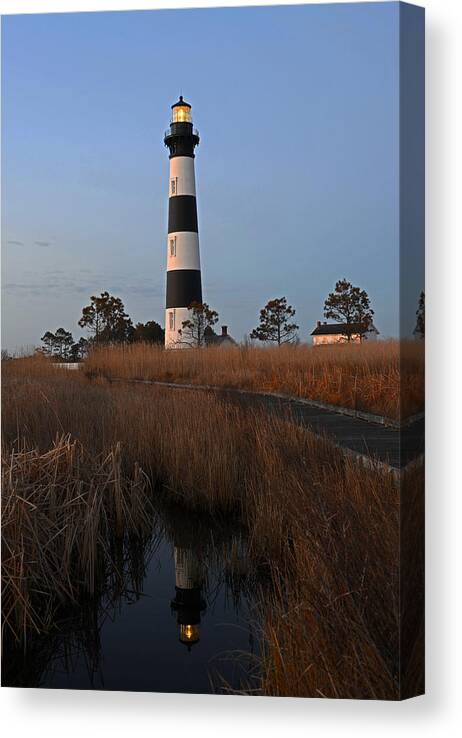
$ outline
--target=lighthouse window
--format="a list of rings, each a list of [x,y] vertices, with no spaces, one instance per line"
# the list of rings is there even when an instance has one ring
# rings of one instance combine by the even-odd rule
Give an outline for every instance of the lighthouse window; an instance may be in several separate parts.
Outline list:
[[[170,239],[170,256],[172,257],[176,257],[176,237]]]
[[[176,178],[171,180],[171,193],[172,195],[176,194],[177,190],[177,183]]]
[[[169,327],[171,331],[174,331],[175,329],[175,312],[173,311],[172,310],[169,314]]]

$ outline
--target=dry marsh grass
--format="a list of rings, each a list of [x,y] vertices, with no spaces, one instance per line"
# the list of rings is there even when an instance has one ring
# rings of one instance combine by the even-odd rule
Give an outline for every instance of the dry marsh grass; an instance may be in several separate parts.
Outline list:
[[[218,386],[268,392],[278,392],[378,414],[395,419],[403,419],[423,409],[424,397],[424,348],[421,342],[384,341],[370,344],[327,346],[314,348],[306,345],[288,346],[279,348],[239,347],[200,350],[165,351],[161,348],[146,344],[139,344],[94,350],[85,363],[85,371],[88,375],[110,378],[142,379]]]
[[[76,582],[88,580],[98,549],[105,545],[102,530],[118,521],[119,529],[142,527],[147,504],[143,480],[148,479],[152,489],[162,483],[164,492],[188,508],[218,514],[237,513],[249,532],[249,555],[269,568],[275,588],[270,600],[262,598],[263,642],[261,689],[263,694],[395,699],[400,694],[399,631],[399,569],[400,489],[391,476],[359,467],[326,442],[284,419],[231,405],[205,393],[139,385],[107,383],[92,363],[93,382],[81,372],[63,372],[45,362],[32,360],[18,372],[11,361],[4,374],[3,411],[4,474],[4,522],[7,544],[7,611],[17,631],[24,617],[24,603],[33,599],[33,591],[57,591],[74,597]],[[36,609],[29,607],[30,620],[21,627],[42,627]],[[424,481],[416,472],[409,486],[420,491]],[[170,352],[187,366],[187,352]],[[124,354],[118,351],[106,355],[121,360]],[[58,560],[67,564],[57,571]],[[220,367],[224,354],[215,360]]]
[[[108,541],[112,535],[122,537],[128,533],[137,535],[148,525],[150,506],[147,480],[137,466],[130,479],[125,478],[121,471],[120,448],[116,448],[103,457],[96,458],[88,454],[79,442],[64,438],[58,438],[48,451],[4,449],[2,461],[2,599],[3,627],[17,640],[26,640],[30,631],[41,632],[50,627],[58,603],[75,602],[82,592],[91,595],[95,592],[102,551],[107,551]]]

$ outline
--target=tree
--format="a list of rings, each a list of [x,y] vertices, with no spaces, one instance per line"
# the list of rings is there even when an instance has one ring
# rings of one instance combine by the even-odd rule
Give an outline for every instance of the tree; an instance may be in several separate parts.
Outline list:
[[[135,342],[145,342],[147,343],[162,344],[163,346],[165,333],[161,326],[156,321],[149,321],[144,324],[140,322],[136,324],[135,328],[134,328],[132,340]]]
[[[205,303],[194,302],[189,306],[190,318],[182,322],[182,327],[178,331],[179,337],[178,344],[199,348],[205,345],[208,332],[217,322],[219,317],[217,312],[213,310]]]
[[[53,355],[55,346],[56,339],[55,335],[50,331],[46,331],[44,335],[40,339],[44,344],[44,352],[49,355]]]
[[[217,335],[211,325],[209,325],[205,328],[204,333],[204,342],[207,346],[212,345],[213,345],[214,341],[217,337]]]
[[[89,347],[92,344],[86,339],[82,337],[78,341],[71,346],[70,353],[69,357],[71,361],[76,362],[82,361],[86,357]]]
[[[260,310],[260,324],[250,333],[250,338],[262,341],[268,341],[275,342],[279,345],[293,342],[297,339],[296,332],[300,326],[289,321],[295,316],[295,310],[291,305],[287,305],[287,301],[285,297],[272,299],[268,302],[264,308]]]
[[[78,323],[80,327],[87,328],[93,336],[95,344],[114,343],[122,343],[128,341],[132,337],[133,331],[133,325],[131,320],[125,312],[124,304],[121,299],[113,296],[106,291],[99,296],[92,296],[90,305],[83,308],[81,317]]]
[[[414,334],[417,338],[424,339],[425,337],[425,292],[421,291],[419,299],[418,308],[416,312],[416,316],[417,318],[416,322],[416,326],[414,330]]]
[[[41,339],[44,344],[44,351],[47,355],[56,357],[62,360],[66,360],[69,358],[73,340],[72,333],[67,331],[63,328],[58,328],[55,334],[48,330]]]
[[[324,316],[344,324],[348,341],[351,341],[351,335],[359,333],[360,341],[370,328],[372,324],[372,319],[374,312],[370,306],[370,301],[367,293],[359,288],[354,286],[344,278],[336,283],[334,292],[330,293],[325,301],[324,308]]]
[[[56,347],[55,352],[58,357],[62,360],[67,360],[70,355],[70,351],[73,344],[73,338],[72,333],[67,331],[63,328],[58,328],[55,334],[55,345]]]

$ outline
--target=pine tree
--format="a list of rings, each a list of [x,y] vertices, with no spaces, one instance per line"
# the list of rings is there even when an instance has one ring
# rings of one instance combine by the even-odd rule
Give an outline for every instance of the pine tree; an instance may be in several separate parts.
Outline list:
[[[416,322],[416,326],[414,330],[414,335],[421,339],[425,339],[425,292],[421,291],[419,299],[418,308],[416,312],[417,321]]]
[[[285,297],[272,299],[268,302],[264,308],[260,310],[260,324],[250,333],[250,338],[262,341],[276,342],[279,346],[283,344],[295,342],[297,338],[296,332],[300,326],[289,321],[295,316],[295,310],[291,305],[287,305],[287,301]]]
[[[184,345],[199,348],[206,345],[207,335],[208,329],[217,323],[219,317],[217,312],[213,310],[205,303],[201,303],[193,302],[189,307],[191,314],[190,318],[182,322],[182,327],[178,330],[179,338],[178,343]]]
[[[122,343],[131,339],[133,332],[133,325],[131,320],[125,312],[124,304],[121,299],[113,296],[106,291],[99,296],[92,296],[90,304],[82,309],[82,316],[78,323],[82,327],[87,328],[93,335],[95,344]]]
[[[370,299],[365,291],[353,286],[350,282],[345,279],[341,279],[336,283],[334,292],[330,293],[325,301],[324,308],[324,317],[335,320],[344,324],[344,332],[350,342],[352,334],[359,334],[361,341],[371,326],[374,313],[370,306]]]

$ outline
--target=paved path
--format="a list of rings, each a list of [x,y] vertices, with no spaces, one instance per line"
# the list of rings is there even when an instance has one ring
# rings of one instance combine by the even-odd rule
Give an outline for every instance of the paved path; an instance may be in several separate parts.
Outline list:
[[[145,384],[149,384],[181,390],[198,390],[212,392],[227,401],[247,407],[262,408],[271,413],[287,417],[294,422],[311,430],[316,434],[328,437],[340,448],[357,456],[361,456],[365,462],[377,462],[396,472],[401,471],[410,463],[421,459],[424,453],[425,433],[425,417],[419,417],[413,422],[399,430],[381,423],[369,421],[312,405],[301,400],[254,392],[196,385],[186,385],[146,380],[126,380]]]
[[[268,411],[279,415],[288,414],[293,421],[321,435],[325,435],[333,440],[336,445],[360,455],[374,459],[397,470],[402,470],[406,465],[420,457],[424,452],[425,422],[424,418],[420,418],[408,426],[400,430],[336,412],[311,406],[295,399],[291,400],[265,395],[241,392],[237,393],[224,390],[217,393],[229,401],[242,404],[247,407],[263,407]]]

